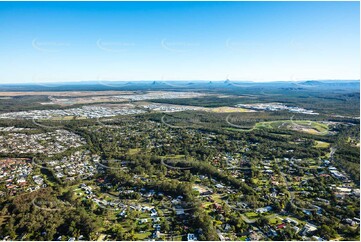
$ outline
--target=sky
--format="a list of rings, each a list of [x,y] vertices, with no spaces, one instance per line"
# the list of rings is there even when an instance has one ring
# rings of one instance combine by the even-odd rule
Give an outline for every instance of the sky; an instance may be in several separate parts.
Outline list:
[[[108,80],[128,81],[145,80],[214,80],[279,81],[359,79],[360,75],[360,2],[0,2],[0,83],[21,83]]]

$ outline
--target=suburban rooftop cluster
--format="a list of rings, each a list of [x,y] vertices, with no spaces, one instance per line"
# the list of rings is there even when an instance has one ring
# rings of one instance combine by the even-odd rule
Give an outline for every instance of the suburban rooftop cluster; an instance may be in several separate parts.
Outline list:
[[[55,130],[55,131],[43,133],[34,134],[16,133],[11,133],[0,135],[0,152],[10,154],[14,153],[23,154],[32,154],[41,153],[51,155],[63,152],[70,148],[76,148],[81,146],[85,144],[84,139],[78,135],[73,133],[66,130]]]
[[[257,110],[276,111],[288,111],[298,113],[309,114],[318,115],[318,113],[317,113],[312,110],[308,110],[303,108],[297,107],[286,106],[285,104],[279,103],[258,103],[254,104],[240,104],[236,105],[236,106],[244,108]]]

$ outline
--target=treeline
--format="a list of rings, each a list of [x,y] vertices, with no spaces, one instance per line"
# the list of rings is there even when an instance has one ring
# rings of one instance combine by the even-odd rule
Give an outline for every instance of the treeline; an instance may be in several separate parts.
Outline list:
[[[220,170],[214,166],[208,163],[199,161],[179,161],[175,164],[172,164],[172,166],[176,165],[175,169],[184,167],[188,167],[190,171],[194,174],[200,174],[208,176],[209,178],[213,178],[228,185],[232,186],[238,189],[245,194],[255,194],[254,190],[245,183],[238,179]],[[159,164],[162,161],[158,160]],[[168,161],[163,161],[165,163]]]
[[[243,88],[241,89],[236,86],[230,86],[233,88],[216,89],[212,91],[218,94],[222,93],[235,96],[221,98],[212,96],[207,96],[195,98],[183,99],[163,99],[151,100],[160,103],[168,103],[180,105],[188,105],[209,107],[232,106],[237,104],[262,103],[280,102],[290,106],[296,106],[316,111],[321,113],[332,114],[336,114],[350,116],[359,116],[360,102],[358,88],[341,90],[341,87],[336,93],[334,89],[320,88],[312,88],[296,87],[292,88],[274,87],[261,88],[263,87]],[[208,92],[212,92],[211,88]]]
[[[354,180],[356,184],[360,184],[360,150],[359,146],[360,142],[360,124],[352,126],[341,126],[339,129],[339,134],[336,139],[335,146],[337,149],[334,155],[335,164],[346,172]],[[349,141],[353,140],[354,144]],[[357,145],[358,142],[358,147]]]
[[[37,110],[53,109],[58,108],[61,106],[55,105],[43,105],[40,103],[45,102],[50,102],[48,96],[39,95],[37,96],[29,96],[23,95],[25,96],[17,96],[11,97],[7,99],[0,99],[0,113],[8,112],[25,111],[39,109]]]
[[[4,237],[9,235],[12,240],[18,240],[22,239],[29,240],[54,240],[60,236],[74,237],[77,240],[81,234],[88,240],[96,240],[96,232],[99,227],[99,220],[92,214],[80,207],[75,208],[65,201],[59,200],[51,188],[45,188],[32,193],[24,194],[14,197],[8,202],[2,202],[1,216],[6,216],[10,215],[10,220],[1,225],[0,235]]]

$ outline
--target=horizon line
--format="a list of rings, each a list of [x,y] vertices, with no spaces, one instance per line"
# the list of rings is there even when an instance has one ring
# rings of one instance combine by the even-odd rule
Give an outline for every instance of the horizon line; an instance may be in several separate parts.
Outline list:
[[[296,82],[317,81],[321,82],[330,81],[332,82],[337,81],[342,82],[347,81],[360,82],[360,79],[311,79],[289,80],[234,80],[226,79],[224,80],[83,80],[61,81],[55,81],[33,82],[0,82],[0,85],[25,85],[23,84],[29,85],[34,84],[32,85],[47,83],[51,83],[55,84],[60,83],[68,84],[75,83],[82,83],[91,82],[95,83],[104,82],[200,82],[198,83],[205,82],[246,82],[261,83],[284,82]]]

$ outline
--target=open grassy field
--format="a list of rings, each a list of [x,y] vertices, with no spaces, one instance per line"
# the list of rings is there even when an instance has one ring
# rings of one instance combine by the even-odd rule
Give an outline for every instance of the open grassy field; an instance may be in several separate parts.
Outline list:
[[[272,225],[276,225],[281,224],[283,219],[277,216],[276,216],[269,218],[269,223]]]
[[[150,236],[151,234],[151,232],[146,232],[142,233],[135,233],[134,236],[135,240],[144,240]]]
[[[244,214],[250,219],[258,217],[258,214],[254,212],[248,212]]]
[[[307,120],[281,120],[283,121],[279,121],[261,122],[256,124],[254,128],[262,129],[260,128],[273,129],[282,129],[293,130],[295,131],[308,133],[310,134],[323,135],[327,134],[329,129],[328,125],[318,122]]]
[[[235,128],[224,128],[225,130],[234,131],[239,131],[248,132],[252,130],[253,130],[253,128],[251,129]]]
[[[235,131],[242,131],[247,132],[251,131],[255,129],[268,129],[272,130],[283,129],[290,130],[312,134],[319,135],[324,135],[328,134],[329,129],[327,124],[320,123],[320,122],[313,121],[295,120],[297,121],[291,120],[281,120],[279,121],[274,121],[260,122],[255,124],[254,127],[249,129],[245,128],[229,127],[225,128],[226,130]]]
[[[314,141],[316,142],[316,146],[315,144],[314,147],[319,148],[328,148],[330,145],[331,144],[326,142],[320,141]]]
[[[164,156],[159,156],[160,158],[169,159],[181,159],[185,157],[185,155],[166,155]]]
[[[67,116],[59,117],[61,116],[57,117],[58,116],[50,118],[50,120],[54,120],[59,121],[59,120],[64,121],[74,120],[75,116]]]
[[[139,153],[141,149],[139,148],[135,148],[133,149],[129,149],[128,152],[129,155],[134,155]]]
[[[209,111],[220,113],[226,113],[243,112],[249,112],[253,110],[251,110],[242,108],[234,107],[217,107],[215,108],[209,108]]]

